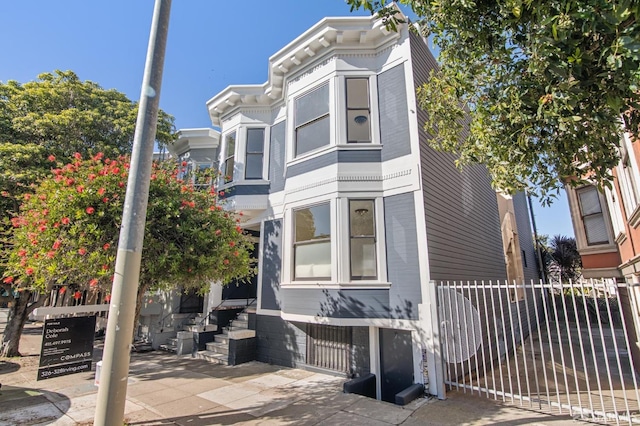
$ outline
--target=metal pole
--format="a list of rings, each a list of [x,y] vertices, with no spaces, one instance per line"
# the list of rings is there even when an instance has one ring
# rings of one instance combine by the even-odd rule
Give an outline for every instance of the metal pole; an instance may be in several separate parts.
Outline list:
[[[155,4],[142,85],[131,161],[119,240],[110,308],[102,363],[102,367],[94,421],[95,425],[121,426],[123,423],[134,318],[140,269],[154,143],[155,141],[160,92],[171,4],[171,0],[156,0]]]

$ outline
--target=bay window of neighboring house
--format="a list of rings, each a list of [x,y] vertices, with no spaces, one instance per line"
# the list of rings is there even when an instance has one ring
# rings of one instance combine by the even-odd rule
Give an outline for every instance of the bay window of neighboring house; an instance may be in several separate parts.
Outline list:
[[[377,279],[376,233],[376,224],[374,200],[349,200],[349,226],[350,276],[351,280],[363,280],[368,279],[373,280]]]
[[[371,113],[369,95],[369,78],[346,78],[346,104],[347,126],[347,143],[371,143]]]
[[[636,181],[633,168],[629,158],[629,153],[624,153],[621,164],[620,186],[622,191],[622,197],[625,209],[627,219],[631,220],[638,206],[638,200],[639,200]]]
[[[294,101],[294,119],[295,137],[294,156],[296,157],[330,144],[329,87],[329,83],[325,83],[319,87],[301,96],[297,97]]]
[[[293,280],[331,280],[331,225],[330,202],[293,210],[294,231],[293,254]]]
[[[234,168],[235,164],[235,152],[236,132],[231,133],[226,135],[225,140],[225,154],[223,162],[223,179],[224,183],[228,183],[233,181]]]
[[[262,179],[263,175],[263,166],[264,146],[265,128],[248,128],[247,131],[246,154],[245,161],[245,179]]]
[[[579,202],[581,216],[585,232],[586,239],[588,245],[609,244],[609,238],[606,224],[597,188],[593,186],[589,186],[576,190],[576,192]]]

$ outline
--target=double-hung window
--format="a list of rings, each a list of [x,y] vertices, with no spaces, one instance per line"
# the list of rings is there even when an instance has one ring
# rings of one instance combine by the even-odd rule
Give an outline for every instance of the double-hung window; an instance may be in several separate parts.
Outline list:
[[[609,238],[599,196],[598,191],[594,186],[589,186],[577,190],[576,192],[579,200],[580,210],[585,231],[586,240],[588,245],[592,245],[605,244],[609,243]]]
[[[331,280],[331,234],[330,203],[324,203],[314,206],[293,210],[294,228],[294,271],[294,280]]]
[[[245,179],[262,179],[263,169],[264,139],[264,135],[265,131],[264,128],[249,128],[247,131],[246,156],[245,161]]]
[[[376,235],[374,200],[349,200],[349,207],[350,271],[351,280],[377,279]]]
[[[233,178],[235,162],[235,151],[236,133],[232,132],[226,136],[225,141],[226,148],[225,149],[225,154],[223,166],[224,167],[223,174],[224,179],[224,183],[232,182]]]
[[[346,101],[347,123],[347,143],[371,143],[371,119],[369,95],[369,78],[346,78]]]
[[[325,83],[319,87],[299,97],[294,100],[295,128],[295,157],[330,144],[329,90],[329,84]]]

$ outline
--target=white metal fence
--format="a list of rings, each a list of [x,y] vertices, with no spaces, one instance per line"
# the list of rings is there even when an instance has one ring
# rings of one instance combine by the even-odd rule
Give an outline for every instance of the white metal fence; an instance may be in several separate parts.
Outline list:
[[[640,423],[640,395],[631,350],[636,341],[634,325],[638,318],[637,287],[605,280],[549,284],[537,283],[520,284],[503,282],[437,282],[440,343],[445,382],[447,387],[546,411],[555,411],[594,422]]]

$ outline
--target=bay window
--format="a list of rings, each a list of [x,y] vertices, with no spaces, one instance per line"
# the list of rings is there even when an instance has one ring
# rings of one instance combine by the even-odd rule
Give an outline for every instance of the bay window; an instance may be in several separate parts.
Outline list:
[[[223,165],[223,177],[224,183],[232,182],[233,178],[235,163],[235,151],[236,133],[232,132],[225,137],[225,155]]]
[[[346,78],[346,102],[347,124],[347,143],[371,143],[371,120],[369,94],[369,78]]]
[[[325,203],[310,207],[293,210],[294,230],[294,242],[293,246],[294,266],[293,271],[295,280],[331,280],[331,234],[330,203]]]
[[[349,200],[349,225],[350,259],[350,280],[377,279],[376,236],[375,230],[376,226],[374,204],[374,200]]]
[[[329,91],[329,84],[326,83],[321,86],[299,97],[294,100],[294,111],[295,117],[294,121],[295,131],[295,148],[294,153],[296,157],[324,146],[329,145],[330,141]]]
[[[605,244],[609,243],[609,238],[597,188],[592,186],[577,189],[576,193],[578,197],[581,215],[585,232],[587,243],[589,245]]]
[[[245,161],[245,179],[262,179],[263,169],[264,139],[264,135],[265,131],[264,128],[249,128],[247,131],[246,156]]]

